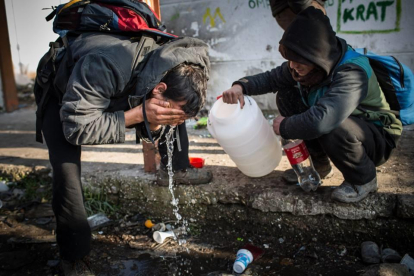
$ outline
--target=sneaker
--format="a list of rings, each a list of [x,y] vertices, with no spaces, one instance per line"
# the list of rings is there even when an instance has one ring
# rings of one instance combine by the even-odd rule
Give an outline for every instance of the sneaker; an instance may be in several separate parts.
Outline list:
[[[212,181],[213,176],[211,172],[205,169],[198,169],[190,166],[189,168],[179,171],[174,172],[173,180],[175,185],[195,185],[206,184]],[[158,173],[157,180],[158,185],[165,186],[169,186],[169,176],[167,170],[165,166],[161,165]]]
[[[378,188],[377,187],[377,181],[376,177],[371,181],[362,185],[354,185],[345,181],[341,185],[335,189],[331,195],[332,199],[342,202],[347,203],[358,202],[367,197],[369,193],[376,192]]]
[[[62,260],[61,263],[61,267],[65,276],[95,276],[95,275],[92,271],[89,261],[86,257],[81,260],[73,261]]]
[[[321,179],[326,179],[331,178],[334,174],[333,169],[330,163],[322,165],[314,165],[315,169],[318,173],[319,174]],[[284,171],[282,175],[282,178],[289,184],[294,184],[298,183],[298,179],[296,174],[294,170],[293,169],[289,169],[285,171]]]

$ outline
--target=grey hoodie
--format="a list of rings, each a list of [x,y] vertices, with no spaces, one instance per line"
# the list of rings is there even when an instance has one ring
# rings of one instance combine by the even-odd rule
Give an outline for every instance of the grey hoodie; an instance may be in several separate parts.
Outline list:
[[[71,143],[76,145],[89,144],[99,144],[122,143],[125,139],[125,124],[124,111],[139,105],[144,95],[150,92],[168,71],[178,65],[185,62],[199,65],[205,70],[207,78],[210,66],[207,52],[208,46],[200,40],[188,37],[175,39],[169,42],[147,54],[142,62],[135,64],[137,57],[139,41],[135,41],[129,37],[99,33],[81,34],[71,43],[70,47],[75,64],[68,78],[65,82],[65,66],[60,65],[54,84],[57,91],[63,95],[60,116],[65,137]],[[62,63],[68,62],[64,59]]]

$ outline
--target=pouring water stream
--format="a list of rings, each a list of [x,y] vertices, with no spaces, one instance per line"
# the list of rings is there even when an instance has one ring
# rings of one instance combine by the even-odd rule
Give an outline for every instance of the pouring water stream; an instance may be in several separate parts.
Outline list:
[[[174,139],[173,135],[176,128],[176,126],[170,126],[170,128],[167,134],[166,135],[166,140],[168,159],[167,169],[169,177],[169,190],[172,196],[172,200],[171,203],[173,206],[173,212],[177,220],[177,224],[179,224],[182,219],[182,227],[179,228],[183,229],[176,234],[176,235],[181,234],[186,234],[186,229],[187,221],[184,219],[182,217],[179,213],[179,209],[178,202],[179,204],[179,199],[175,197],[173,187],[174,189],[174,183],[173,178],[174,174],[172,164],[172,159],[174,148]],[[183,239],[178,239],[179,246],[180,245],[185,244],[187,240]]]

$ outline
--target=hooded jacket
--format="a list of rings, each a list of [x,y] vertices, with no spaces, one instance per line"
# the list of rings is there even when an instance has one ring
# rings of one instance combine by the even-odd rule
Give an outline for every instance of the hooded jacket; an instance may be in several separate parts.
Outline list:
[[[367,58],[363,56],[358,57],[341,64],[341,60],[348,49],[346,41],[337,37],[330,24],[329,19],[319,10],[311,7],[298,14],[296,18],[285,32],[280,43],[302,57],[321,68],[326,74],[326,78],[320,83],[311,87],[301,87],[292,77],[287,62],[270,71],[253,76],[244,78],[234,83],[242,85],[244,93],[250,95],[258,95],[290,88],[295,85],[299,86],[303,101],[309,108],[306,112],[285,118],[280,125],[281,137],[289,139],[303,139],[308,140],[317,138],[332,131],[351,115],[361,117],[382,127],[395,138],[400,137],[402,130],[402,124],[390,110],[389,104],[387,103]],[[370,110],[382,110],[380,111],[361,111],[361,105]]]
[[[207,52],[208,46],[200,40],[188,37],[175,39],[148,53],[140,63],[136,65],[139,41],[123,36],[99,33],[89,33],[78,36],[70,45],[74,64],[73,69],[65,82],[65,73],[59,72],[67,67],[60,65],[54,82],[55,88],[63,95],[60,113],[65,138],[71,143],[76,145],[89,144],[98,144],[121,143],[125,141],[125,122],[124,111],[139,105],[145,95],[151,92],[169,70],[184,62],[199,65],[205,70],[207,78],[210,66]],[[62,64],[68,61],[62,60]]]
[[[287,8],[289,8],[296,14],[310,6],[314,0],[271,0],[269,1],[273,17],[275,17],[281,12]],[[323,7],[326,1],[326,0],[315,0],[317,2]]]

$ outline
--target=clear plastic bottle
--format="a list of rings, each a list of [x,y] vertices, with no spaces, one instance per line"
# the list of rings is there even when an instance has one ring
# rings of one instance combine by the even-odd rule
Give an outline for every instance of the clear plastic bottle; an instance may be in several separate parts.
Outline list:
[[[303,140],[291,140],[282,138],[281,140],[283,148],[290,163],[298,178],[299,184],[304,191],[309,192],[312,190],[315,191],[321,183],[320,177],[318,173],[314,168],[312,161],[306,146]]]

